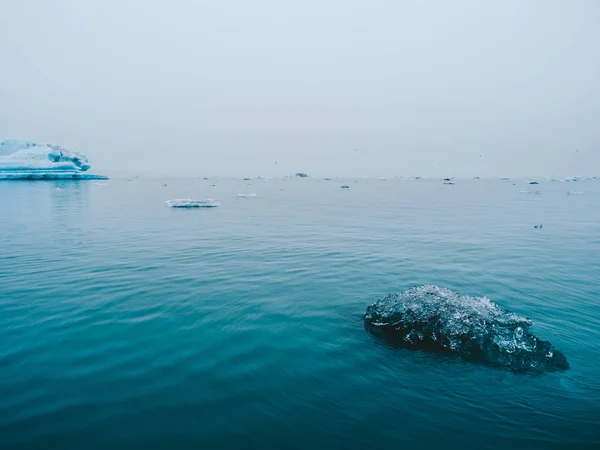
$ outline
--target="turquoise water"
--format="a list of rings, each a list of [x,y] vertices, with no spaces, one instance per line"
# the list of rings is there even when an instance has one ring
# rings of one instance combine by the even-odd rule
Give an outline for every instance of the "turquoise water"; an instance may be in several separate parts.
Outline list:
[[[436,180],[349,180],[283,179],[270,182],[186,179],[114,179],[103,185],[92,182],[0,182],[0,449],[9,448],[409,448],[501,448],[596,447],[600,442],[600,187],[597,181],[529,185],[496,180],[459,180],[451,187]],[[363,316],[367,305],[389,293],[431,282],[464,294],[486,296],[502,306],[536,321],[532,331],[561,350],[570,362],[569,370],[538,375],[521,374],[430,353],[391,349],[364,331]],[[213,198],[223,204],[216,209],[180,210],[166,207],[163,201],[177,197]],[[238,198],[237,193],[258,193],[256,198]],[[586,191],[585,195],[567,196],[567,190]],[[540,189],[540,195],[519,192]]]

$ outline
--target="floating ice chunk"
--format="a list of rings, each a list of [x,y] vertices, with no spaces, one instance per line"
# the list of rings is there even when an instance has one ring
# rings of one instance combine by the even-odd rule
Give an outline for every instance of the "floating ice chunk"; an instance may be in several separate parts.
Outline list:
[[[344,189],[348,189],[351,187],[348,185],[342,185],[341,188]]]
[[[460,355],[465,360],[504,367],[519,372],[540,372],[567,369],[569,365],[565,356],[549,342],[541,340],[529,332],[532,321],[502,308],[486,298],[460,295],[448,289],[435,286],[421,286],[396,294],[391,294],[369,306],[364,317],[366,330],[375,335],[384,339],[392,345],[402,348]]]
[[[175,199],[164,202],[169,206],[175,208],[212,208],[220,206],[220,203],[216,202],[212,199],[197,200],[189,199]]]
[[[308,174],[304,173],[299,173],[301,172],[297,173],[296,172],[296,177],[304,178],[308,177]]]
[[[564,182],[576,182],[581,180],[583,178],[579,176],[569,176],[571,177],[566,177],[561,180]]]
[[[238,197],[244,198],[257,197],[257,194],[255,193],[238,193]]]
[[[527,184],[532,185],[537,185],[540,183],[537,181],[531,181]]]
[[[581,191],[567,191],[566,195],[583,195],[587,192]]]
[[[108,179],[106,176],[91,174],[86,172],[90,167],[86,156],[78,152],[67,150],[54,144],[42,144],[21,140],[12,139],[0,142],[0,180],[19,180],[23,179],[31,180],[66,179]]]
[[[531,191],[525,190],[521,190],[520,193],[527,194],[536,194],[538,195],[543,193],[539,190]]]

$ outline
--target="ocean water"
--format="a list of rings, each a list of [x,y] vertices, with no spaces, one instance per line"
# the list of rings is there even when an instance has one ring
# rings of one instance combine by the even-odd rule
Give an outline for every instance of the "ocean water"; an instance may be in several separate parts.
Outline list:
[[[3,182],[0,190],[0,447],[45,449],[186,448],[386,449],[393,448],[599,448],[600,442],[600,182],[527,184],[523,181],[459,180],[452,187],[435,180],[356,180],[286,179],[263,181],[140,178],[92,182]],[[532,331],[564,352],[570,364],[569,370],[542,374],[522,374],[431,353],[391,348],[364,331],[365,307],[387,294],[423,284],[436,284],[463,294],[486,296],[502,306],[534,320]],[[212,198],[223,204],[215,209],[182,210],[167,207],[163,201],[179,197]],[[519,191],[538,189],[543,193],[528,195]],[[584,191],[585,195],[566,195],[568,190]],[[238,193],[256,193],[257,197],[241,198]]]

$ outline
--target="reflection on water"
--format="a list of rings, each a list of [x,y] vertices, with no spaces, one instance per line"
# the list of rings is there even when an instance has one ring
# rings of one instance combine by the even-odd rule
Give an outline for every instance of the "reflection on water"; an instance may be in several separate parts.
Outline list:
[[[600,445],[600,378],[596,367],[600,357],[600,223],[597,181],[582,182],[586,196],[567,196],[564,182],[540,184],[543,195],[521,195],[525,185],[489,180],[458,180],[450,187],[437,180],[318,180],[310,179],[271,180],[267,183],[240,180],[156,179],[111,180],[107,187],[88,182],[0,182],[0,447],[53,448],[422,448],[540,448]],[[362,319],[366,306],[390,293],[432,282],[466,295],[486,296],[503,307],[534,320],[532,333],[563,351],[571,364],[569,370],[537,376],[517,374],[434,354],[389,348],[366,332]],[[211,210],[179,211],[166,207],[164,200],[179,198],[213,198],[222,205]],[[257,198],[241,198],[236,194],[251,190]]]

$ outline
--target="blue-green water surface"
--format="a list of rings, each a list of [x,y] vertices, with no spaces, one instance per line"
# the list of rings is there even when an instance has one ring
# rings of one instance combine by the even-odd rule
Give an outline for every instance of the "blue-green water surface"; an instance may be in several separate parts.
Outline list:
[[[117,179],[106,182],[0,182],[0,447],[41,449],[190,448],[382,449],[399,448],[592,448],[600,446],[600,186],[597,181],[543,183],[537,186],[497,180],[459,180],[451,187],[438,180],[326,180],[310,178],[248,181],[225,179]],[[363,330],[364,308],[384,295],[422,284],[436,284],[464,294],[488,297],[500,305],[535,321],[532,331],[565,353],[571,369],[539,375],[521,374],[430,353],[388,348]],[[215,209],[181,210],[167,207],[163,201],[180,197],[213,198],[223,205]],[[256,198],[239,198],[238,193],[258,193]],[[585,195],[566,195],[568,190],[584,191]],[[520,193],[537,189],[541,194]]]

